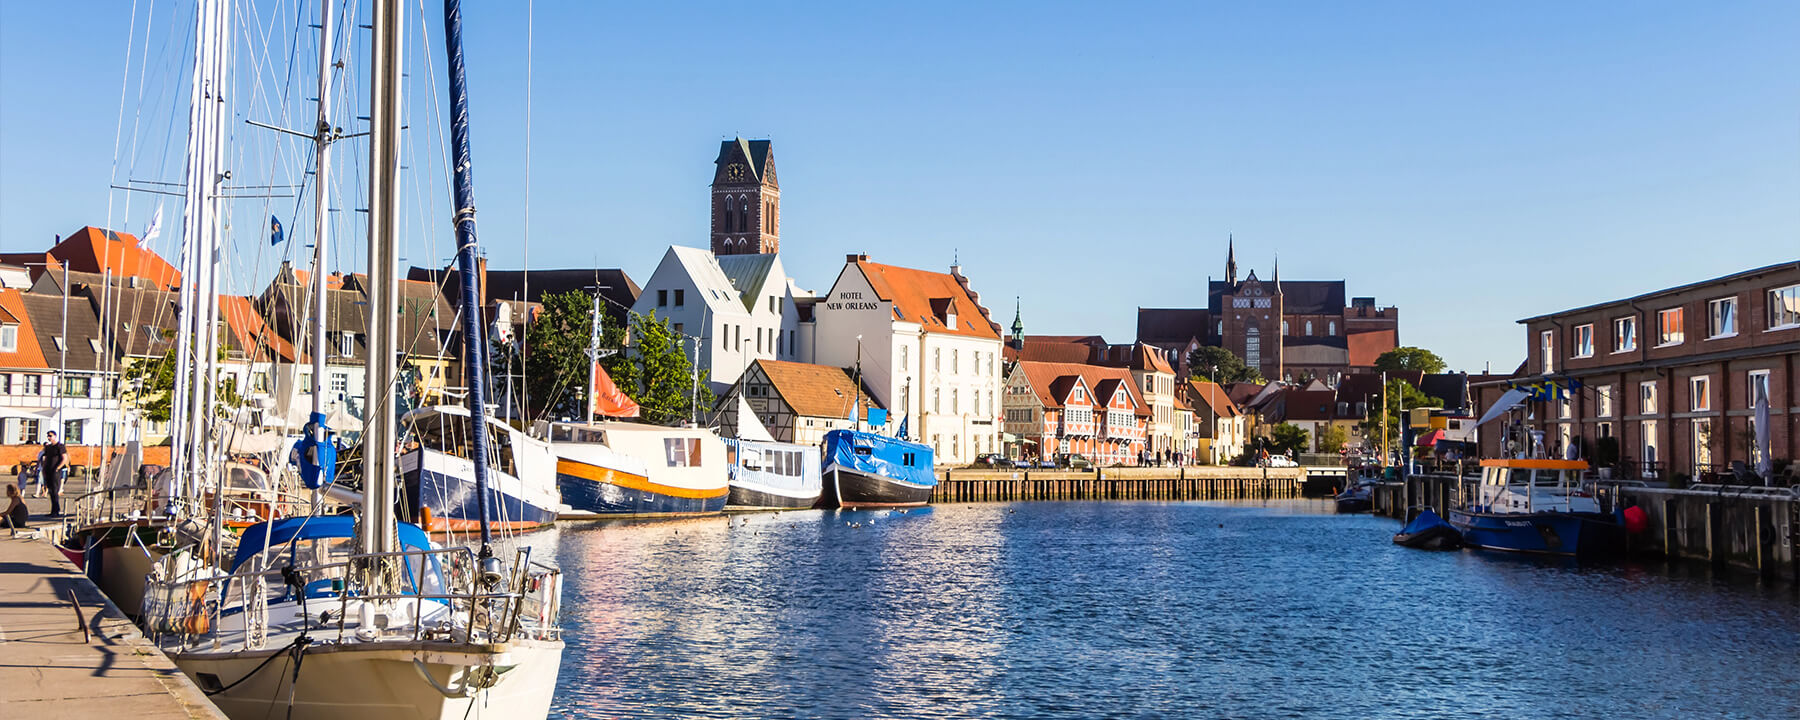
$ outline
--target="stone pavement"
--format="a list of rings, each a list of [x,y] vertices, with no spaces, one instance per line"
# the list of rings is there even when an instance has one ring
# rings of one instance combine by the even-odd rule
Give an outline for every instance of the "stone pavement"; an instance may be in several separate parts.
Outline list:
[[[13,533],[0,528],[0,704],[2,716],[48,720],[128,716],[135,720],[196,719],[223,720],[223,716],[201,692],[47,541],[35,538],[36,532]],[[57,523],[40,515],[48,510],[47,499],[27,499],[33,513],[32,525],[40,527]]]

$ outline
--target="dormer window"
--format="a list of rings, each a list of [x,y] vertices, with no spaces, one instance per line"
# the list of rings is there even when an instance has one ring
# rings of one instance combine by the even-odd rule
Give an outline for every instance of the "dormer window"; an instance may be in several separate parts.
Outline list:
[[[338,339],[338,349],[340,357],[353,357],[354,353],[355,339],[355,333],[349,332],[344,332],[339,334]]]
[[[14,324],[0,325],[0,352],[17,352],[18,325]]]

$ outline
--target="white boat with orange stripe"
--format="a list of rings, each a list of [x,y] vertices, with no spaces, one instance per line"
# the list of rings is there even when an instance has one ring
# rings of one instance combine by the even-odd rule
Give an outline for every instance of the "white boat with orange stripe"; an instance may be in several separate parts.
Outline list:
[[[719,513],[724,509],[729,493],[726,448],[711,429],[667,427],[627,422],[603,421],[590,423],[550,423],[547,430],[556,459],[556,474],[563,501],[574,510],[606,516],[675,516]]]

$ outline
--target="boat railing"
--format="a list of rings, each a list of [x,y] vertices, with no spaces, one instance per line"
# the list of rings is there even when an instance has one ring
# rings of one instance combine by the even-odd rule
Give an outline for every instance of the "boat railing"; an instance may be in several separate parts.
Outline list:
[[[517,637],[545,640],[559,639],[560,570],[531,560],[529,549],[519,550],[502,590],[484,586],[477,576],[479,564],[469,547],[349,555],[340,561],[264,569],[254,560],[249,570],[191,579],[147,581],[141,622],[146,633],[159,643],[185,649],[204,647],[265,650],[271,595],[276,602],[292,599],[303,608],[304,635],[326,641],[505,643]],[[387,588],[376,592],[367,580],[370,575],[381,577]],[[233,615],[242,615],[242,625],[227,629],[222,622]],[[351,618],[353,605],[374,610],[365,617]],[[448,614],[428,613],[430,603],[447,608]]]

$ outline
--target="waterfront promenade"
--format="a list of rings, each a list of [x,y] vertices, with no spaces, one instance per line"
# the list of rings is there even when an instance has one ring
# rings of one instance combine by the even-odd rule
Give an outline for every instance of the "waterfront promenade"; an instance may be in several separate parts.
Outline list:
[[[5,716],[43,720],[113,717],[125,712],[135,720],[220,719],[224,717],[163,653],[157,650],[102,594],[46,541],[34,538],[37,533],[0,530],[0,699]],[[27,499],[33,512],[32,526],[42,527],[53,523],[39,515],[48,511],[47,499]]]

